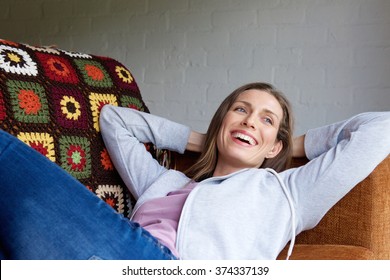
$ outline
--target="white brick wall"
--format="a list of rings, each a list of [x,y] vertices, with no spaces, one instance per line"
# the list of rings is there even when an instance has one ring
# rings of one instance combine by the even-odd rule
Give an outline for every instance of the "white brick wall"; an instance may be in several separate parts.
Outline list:
[[[154,113],[187,124],[197,130],[205,131],[214,111],[225,96],[235,88],[247,82],[258,81],[271,82],[286,93],[292,102],[296,113],[296,130],[299,134],[312,127],[339,120],[363,111],[376,110],[390,110],[390,1],[385,0],[163,0],[0,0],[0,38],[22,41],[32,44],[56,44],[61,48],[109,56],[118,59],[132,70],[150,110]]]

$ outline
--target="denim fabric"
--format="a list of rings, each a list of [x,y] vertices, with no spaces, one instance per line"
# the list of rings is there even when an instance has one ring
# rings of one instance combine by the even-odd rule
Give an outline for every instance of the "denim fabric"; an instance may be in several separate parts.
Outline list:
[[[58,166],[16,138],[3,131],[0,131],[0,243],[0,257],[8,259],[154,259],[175,259],[171,252],[140,226],[119,214],[111,207],[92,193],[88,189]]]

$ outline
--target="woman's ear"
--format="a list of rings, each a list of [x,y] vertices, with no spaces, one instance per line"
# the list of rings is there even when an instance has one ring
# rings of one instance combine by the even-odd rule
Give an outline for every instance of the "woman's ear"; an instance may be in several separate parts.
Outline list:
[[[282,150],[283,146],[283,144],[281,140],[278,140],[274,145],[272,149],[267,153],[266,158],[273,158],[278,155],[281,150]]]

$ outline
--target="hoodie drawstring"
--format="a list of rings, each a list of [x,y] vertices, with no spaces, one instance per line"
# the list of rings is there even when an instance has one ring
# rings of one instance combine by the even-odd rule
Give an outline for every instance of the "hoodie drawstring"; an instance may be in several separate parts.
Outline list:
[[[291,240],[288,251],[286,260],[288,260],[292,253],[293,248],[295,244],[296,231],[296,227],[295,210],[291,195],[283,181],[278,173],[274,170],[270,168],[266,168],[266,170],[270,172],[275,175],[275,176],[278,180],[281,186],[288,201],[291,213]]]

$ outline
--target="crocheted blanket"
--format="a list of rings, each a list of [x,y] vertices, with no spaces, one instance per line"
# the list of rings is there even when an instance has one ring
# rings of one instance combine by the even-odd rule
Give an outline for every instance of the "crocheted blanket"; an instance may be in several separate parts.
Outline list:
[[[138,110],[149,112],[142,98],[138,87],[130,71],[119,62],[111,58],[67,51],[49,47],[38,47],[4,40],[0,40],[0,128],[9,132],[63,168],[98,196],[124,215],[129,216],[134,201],[115,169],[112,163],[102,140],[98,122],[100,110],[104,104],[109,104],[134,108]],[[146,147],[157,158],[169,165],[168,155],[166,151],[156,151],[152,145],[146,143]]]

